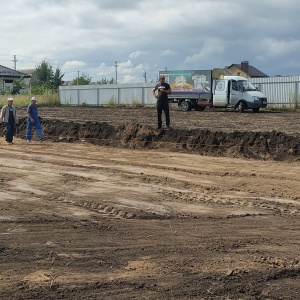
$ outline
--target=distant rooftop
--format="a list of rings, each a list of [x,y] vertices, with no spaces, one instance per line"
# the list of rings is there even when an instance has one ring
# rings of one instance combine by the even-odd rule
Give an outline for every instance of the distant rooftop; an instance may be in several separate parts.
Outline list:
[[[31,76],[36,70],[37,69],[19,69],[21,70],[17,70],[20,72]]]
[[[31,76],[27,74],[20,72],[10,68],[0,65],[0,77],[18,78],[22,77],[26,78],[30,78]]]
[[[247,64],[233,64],[224,68],[230,69],[233,65],[234,66],[245,72],[251,77],[255,78],[256,77],[269,77],[269,76],[251,65]]]

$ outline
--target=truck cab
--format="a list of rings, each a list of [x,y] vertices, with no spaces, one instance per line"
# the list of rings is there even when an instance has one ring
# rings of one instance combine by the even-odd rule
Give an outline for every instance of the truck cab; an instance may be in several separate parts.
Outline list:
[[[265,96],[249,81],[245,78],[240,76],[224,76],[224,79],[217,79],[213,81],[213,90],[211,107],[220,107],[237,108],[240,112],[244,112],[245,109],[251,109],[255,112],[258,112],[260,108],[263,108],[267,106],[267,100]]]

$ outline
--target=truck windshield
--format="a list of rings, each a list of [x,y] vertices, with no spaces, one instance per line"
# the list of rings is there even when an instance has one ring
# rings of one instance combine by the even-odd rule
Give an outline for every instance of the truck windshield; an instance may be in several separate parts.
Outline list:
[[[256,88],[250,81],[246,80],[240,80],[238,81],[241,86],[242,86],[245,91],[255,91],[256,89]]]

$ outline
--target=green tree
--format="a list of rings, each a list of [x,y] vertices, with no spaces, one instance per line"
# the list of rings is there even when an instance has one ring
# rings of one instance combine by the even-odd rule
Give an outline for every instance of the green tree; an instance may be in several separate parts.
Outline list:
[[[54,89],[58,89],[60,85],[61,86],[63,82],[62,78],[63,80],[64,73],[61,73],[61,70],[58,68],[56,68],[55,72],[52,79],[52,86]]]
[[[62,83],[62,79],[64,75],[59,68],[56,68],[55,72],[53,71],[53,67],[51,63],[47,60],[43,60],[38,66],[37,64],[36,70],[32,76],[32,78],[31,83],[33,88],[38,91],[43,91],[51,89],[58,89],[58,88]]]
[[[3,80],[4,79],[0,78],[0,93],[1,95],[5,95],[4,89],[2,88],[4,88],[3,84]]]
[[[13,83],[13,86],[11,92],[12,95],[19,94],[20,92],[20,90],[25,89],[26,86],[25,85],[23,77],[19,78],[21,79],[15,79]]]
[[[103,78],[100,80],[96,82],[101,85],[108,84],[113,84],[114,82],[114,78],[111,78],[111,80],[108,80],[107,78]]]
[[[88,85],[92,82],[91,81],[92,78],[87,75],[83,74],[81,75],[83,76],[78,77],[74,79],[73,78],[72,85]]]
[[[12,80],[14,81],[13,82],[12,88],[11,86],[5,86],[4,83],[3,79],[0,79],[0,94],[3,95],[10,95],[10,94],[14,95],[19,94],[21,90],[26,88],[26,87],[23,76],[22,78]]]
[[[36,67],[35,75],[36,77],[36,85],[43,86],[48,86],[49,88],[51,87],[51,83],[53,76],[53,71],[52,66],[48,61],[44,60]]]

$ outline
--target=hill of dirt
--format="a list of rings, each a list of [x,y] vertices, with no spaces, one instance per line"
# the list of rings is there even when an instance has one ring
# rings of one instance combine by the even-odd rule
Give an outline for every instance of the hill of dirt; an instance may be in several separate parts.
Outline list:
[[[173,108],[171,112],[172,130],[155,130],[156,112],[154,108],[90,107],[61,107],[51,108],[41,107],[40,113],[45,135],[49,139],[56,141],[74,141],[83,139],[94,144],[135,149],[154,149],[195,153],[202,155],[215,156],[240,157],[259,159],[284,160],[292,161],[300,158],[300,113],[294,112],[278,112],[268,111],[257,114],[250,112],[242,114],[232,111],[209,110],[202,112],[193,111],[189,112],[183,112]],[[19,111],[21,116],[18,128],[18,136],[25,137],[26,124],[24,108]]]

